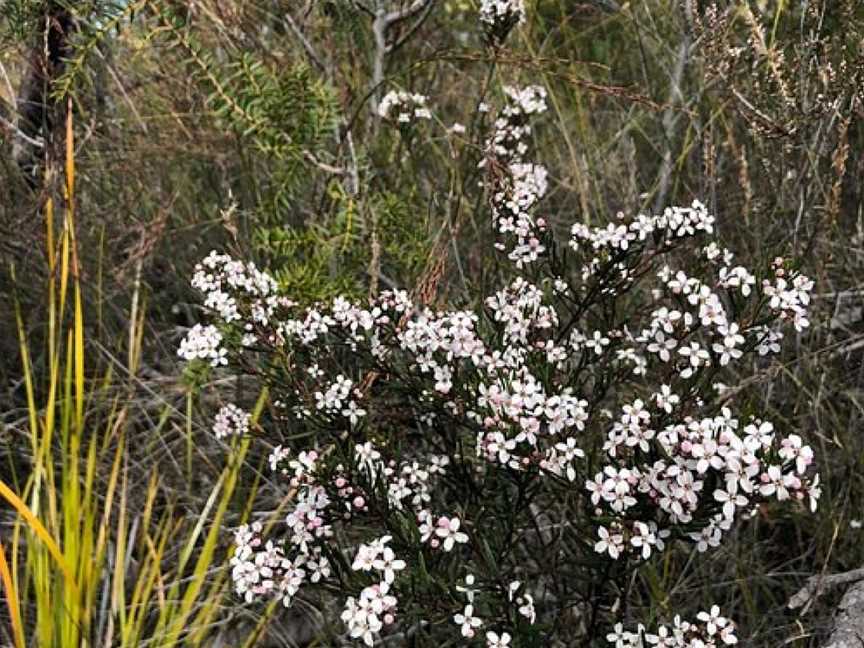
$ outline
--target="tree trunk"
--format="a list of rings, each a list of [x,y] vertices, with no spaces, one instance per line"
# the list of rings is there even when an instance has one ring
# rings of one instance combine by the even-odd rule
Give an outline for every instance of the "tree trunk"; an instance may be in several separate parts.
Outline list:
[[[69,55],[71,37],[75,24],[71,11],[54,0],[46,0],[43,15],[28,56],[28,66],[21,84],[17,105],[19,131],[27,138],[34,140],[41,138],[44,142],[44,156],[50,155],[56,106],[51,97],[51,85],[62,72],[64,61]],[[19,168],[31,187],[36,187],[43,168],[38,149],[21,137],[16,139],[15,158]]]

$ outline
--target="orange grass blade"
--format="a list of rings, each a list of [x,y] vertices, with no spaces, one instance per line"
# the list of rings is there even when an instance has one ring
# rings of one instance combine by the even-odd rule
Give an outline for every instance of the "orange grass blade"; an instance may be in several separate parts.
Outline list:
[[[18,597],[14,587],[8,563],[5,554],[2,543],[0,543],[0,575],[6,594],[6,600],[9,611],[13,637],[15,642],[15,648],[24,648],[25,644],[23,630],[18,603]]]

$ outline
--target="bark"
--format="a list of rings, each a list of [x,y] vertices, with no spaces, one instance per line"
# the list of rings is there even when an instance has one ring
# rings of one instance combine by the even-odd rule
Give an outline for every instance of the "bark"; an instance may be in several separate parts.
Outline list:
[[[841,601],[834,619],[834,629],[827,643],[823,648],[862,648],[864,644],[864,580],[859,580],[848,588]]]
[[[834,617],[832,633],[822,648],[864,648],[864,567],[852,571],[839,574],[814,576],[809,579],[804,587],[789,601],[789,607],[793,609],[803,607],[802,615],[806,613],[813,601],[830,588],[851,583],[841,600]]]

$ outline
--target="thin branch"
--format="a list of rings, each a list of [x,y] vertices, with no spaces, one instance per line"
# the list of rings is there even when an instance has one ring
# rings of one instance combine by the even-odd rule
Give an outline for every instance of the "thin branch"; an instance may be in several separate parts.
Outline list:
[[[301,43],[309,59],[322,71],[326,71],[326,67],[312,44],[305,36],[290,14],[286,12],[284,15],[284,20],[288,25],[291,30]]]
[[[825,575],[821,574],[808,578],[804,587],[799,590],[789,601],[788,606],[792,610],[806,605],[808,607],[814,601],[829,589],[841,585],[860,581],[864,580],[864,567],[845,572],[831,575]],[[806,613],[806,607],[802,614]]]
[[[669,97],[666,110],[662,120],[666,148],[664,152],[658,182],[658,189],[654,205],[654,213],[658,213],[662,210],[666,200],[672,171],[672,148],[678,116],[673,109],[674,106],[685,103],[681,86],[685,69],[691,52],[692,44],[689,28],[685,28],[683,33],[674,68],[670,77]]]
[[[411,17],[424,9],[428,5],[432,4],[433,0],[415,0],[409,7],[387,13],[384,15],[385,29],[390,27],[391,25]]]
[[[317,158],[312,152],[305,148],[302,152],[303,158],[321,170],[331,174],[341,176],[346,174],[346,169],[339,167],[335,167],[319,160]]]
[[[375,44],[375,51],[373,59],[373,72],[371,85],[374,90],[372,94],[372,113],[377,114],[379,102],[379,90],[384,80],[385,57],[395,47],[387,45],[387,33],[391,26],[415,15],[433,4],[435,0],[414,0],[411,5],[402,9],[389,12],[380,7],[375,14],[372,27]],[[417,30],[412,27],[408,35],[412,34]],[[402,41],[396,44],[401,45]]]
[[[0,73],[3,77],[9,94],[9,100],[13,102],[15,101],[16,94],[6,70],[1,61],[0,62]]]
[[[358,0],[354,0],[353,4],[360,10],[365,13],[374,18],[375,17],[375,13],[363,3]]]
[[[38,139],[31,137],[22,131],[13,123],[6,119],[0,114],[0,125],[9,130],[13,134],[25,142],[37,148],[44,148],[44,142],[40,137]]]
[[[435,0],[430,0],[427,4],[423,12],[411,27],[406,34],[397,40],[398,41],[388,47],[387,53],[391,54],[397,50],[411,38],[423,25],[431,13]]]

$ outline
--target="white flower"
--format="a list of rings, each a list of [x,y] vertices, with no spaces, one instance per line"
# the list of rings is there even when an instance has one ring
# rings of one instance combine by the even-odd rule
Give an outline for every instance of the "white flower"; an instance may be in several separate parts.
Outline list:
[[[365,644],[370,647],[374,645],[374,640],[373,635],[381,630],[383,626],[381,621],[376,614],[369,609],[368,606],[357,602],[353,597],[349,597],[346,602],[341,618],[345,622],[348,627],[350,636],[356,639],[362,639]]]
[[[510,648],[511,637],[507,632],[503,632],[499,635],[494,632],[490,631],[486,633],[487,644],[487,648]]]
[[[603,352],[603,347],[610,345],[610,339],[602,334],[600,331],[595,331],[591,337],[585,343],[585,347],[593,350],[599,357]]]
[[[521,604],[517,611],[528,620],[530,624],[534,624],[536,620],[536,613],[532,595],[525,593],[519,600]]]
[[[480,20],[490,25],[496,25],[506,20],[510,19],[519,22],[525,22],[525,11],[524,0],[481,0],[480,13]]]
[[[731,481],[727,483],[727,490],[718,489],[714,491],[713,495],[715,500],[719,502],[723,505],[723,513],[726,518],[733,519],[736,507],[745,507],[750,502],[745,496],[737,493],[738,481]]]
[[[456,590],[460,592],[465,593],[467,599],[469,603],[473,603],[475,595],[478,590],[473,589],[475,578],[473,574],[468,574],[465,578],[466,586],[457,585]]]
[[[668,413],[672,412],[674,407],[680,402],[680,397],[672,392],[670,385],[662,384],[660,392],[653,394],[652,396],[657,406]]]
[[[378,463],[380,463],[381,455],[379,451],[373,446],[372,442],[368,441],[362,444],[356,444],[355,447],[354,457],[358,467],[368,473],[373,482],[376,479]]]
[[[480,618],[473,616],[474,609],[472,604],[467,604],[462,613],[458,613],[452,618],[456,624],[461,626],[461,634],[468,639],[475,635],[475,628],[481,627],[482,623]]]
[[[721,326],[717,328],[718,332],[723,338],[722,343],[714,343],[712,347],[713,351],[721,356],[720,361],[721,366],[726,366],[731,360],[740,358],[744,353],[737,347],[745,343],[745,337],[740,334],[738,324],[733,323],[728,326]]]
[[[405,569],[406,565],[405,561],[396,558],[395,554],[389,547],[385,547],[380,557],[373,561],[372,566],[378,571],[383,572],[385,582],[390,584],[394,581],[396,572]]]
[[[515,581],[510,582],[508,586],[508,600],[512,602],[515,592],[521,587],[521,582],[517,580],[513,580]]]
[[[352,426],[356,425],[359,419],[367,414],[366,410],[359,407],[355,401],[350,400],[346,408],[341,411],[342,416],[348,418],[350,423]]]
[[[377,559],[377,553],[373,547],[366,545],[360,545],[352,565],[352,569],[356,571],[371,571],[373,568]]]
[[[446,553],[453,549],[455,543],[468,543],[468,536],[463,532],[459,531],[461,523],[458,517],[450,518],[443,516],[438,519],[435,530],[435,535],[443,541],[443,548]]]
[[[594,549],[598,553],[608,553],[611,558],[616,559],[621,555],[624,542],[623,535],[616,533],[610,534],[609,530],[602,526],[597,529],[600,539],[595,545]]]
[[[706,624],[706,628],[709,635],[713,635],[717,633],[718,629],[725,627],[729,621],[724,617],[720,616],[720,611],[719,606],[715,605],[711,607],[710,612],[701,612],[697,614],[697,618]]]

